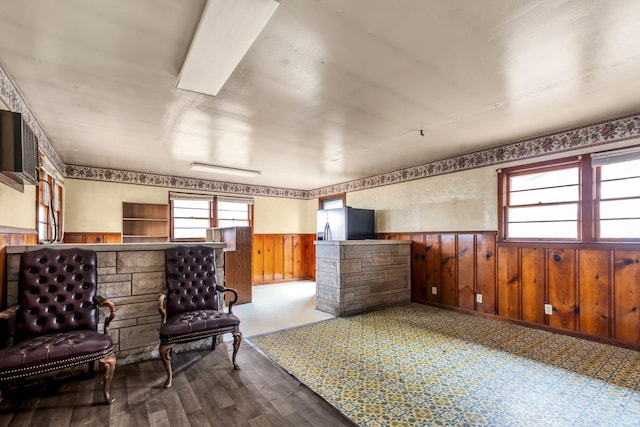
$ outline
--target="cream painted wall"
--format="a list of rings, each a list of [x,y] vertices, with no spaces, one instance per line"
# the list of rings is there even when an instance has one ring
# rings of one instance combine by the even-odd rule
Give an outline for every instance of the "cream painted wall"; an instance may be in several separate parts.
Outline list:
[[[72,232],[122,232],[122,202],[153,203],[168,203],[168,193],[171,189],[158,187],[90,181],[74,179],[65,179],[65,231]],[[255,196],[254,201],[254,232],[263,234],[274,233],[315,233],[315,211],[317,207],[317,200],[302,200]]]
[[[376,232],[449,231],[481,231],[497,229],[497,175],[495,167],[487,167],[354,192],[347,193],[347,204],[354,207],[376,209]],[[157,203],[168,203],[168,188],[67,179],[65,183],[65,232],[122,232],[122,202]],[[254,232],[258,234],[315,233],[316,221],[317,199],[303,200],[255,196],[254,201]],[[24,209],[30,212],[34,209]]]
[[[36,186],[24,184],[24,192],[22,193],[4,184],[0,184],[0,226],[22,228],[33,230],[36,229]],[[4,102],[0,98],[0,110],[9,110]]]
[[[361,191],[347,193],[347,205],[358,208],[376,209],[376,232],[460,231],[478,231],[497,230],[497,173],[495,167],[487,167],[433,177]]]
[[[74,179],[65,179],[64,231],[68,232],[122,232],[122,202],[148,203],[168,203],[168,189],[159,187],[91,181]]]
[[[33,230],[36,228],[36,185],[25,185],[22,193],[4,184],[0,184],[0,226],[22,228]]]
[[[256,197],[254,199],[254,233],[259,234],[315,233],[315,212],[317,209],[317,200],[309,200],[289,199],[269,197]]]

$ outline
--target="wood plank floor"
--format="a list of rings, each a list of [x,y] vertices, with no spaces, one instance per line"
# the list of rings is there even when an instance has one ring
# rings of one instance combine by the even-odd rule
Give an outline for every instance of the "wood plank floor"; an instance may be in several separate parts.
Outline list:
[[[111,391],[116,400],[111,406],[104,404],[102,398],[101,373],[97,372],[96,378],[86,379],[79,375],[39,382],[29,381],[21,388],[12,390],[6,401],[0,404],[0,426],[182,426],[352,426],[353,424],[334,408],[271,361],[248,343],[243,342],[237,357],[241,370],[233,371],[230,360],[231,346],[227,343],[219,344],[215,351],[193,351],[174,354],[174,378],[171,390],[162,388],[166,373],[159,359],[117,367]]]

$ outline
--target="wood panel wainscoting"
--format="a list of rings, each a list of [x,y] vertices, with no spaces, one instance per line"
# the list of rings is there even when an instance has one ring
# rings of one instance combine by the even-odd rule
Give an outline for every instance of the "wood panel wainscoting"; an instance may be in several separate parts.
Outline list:
[[[62,243],[80,243],[84,244],[105,243],[122,243],[122,233],[116,232],[65,232],[64,234]]]
[[[316,238],[316,234],[253,234],[252,281],[253,285],[265,284],[289,280],[315,280],[315,249],[314,242]]]
[[[251,276],[252,254],[252,232],[251,227],[243,226],[241,227],[234,227],[214,228],[210,229],[213,233],[212,237],[217,241],[226,242],[226,248],[224,249],[225,269],[225,287],[235,289],[238,293],[238,300],[236,304],[252,303],[252,280]]]
[[[37,231],[34,229],[29,229],[9,227],[0,226],[0,303],[1,309],[7,308],[6,275],[6,246],[21,245],[30,245],[37,244],[38,240]]]
[[[468,232],[424,233],[379,233],[377,238],[412,240],[412,301],[438,306],[477,315],[506,320],[521,324],[640,350],[640,244],[588,243],[550,243],[496,242],[496,232]]]

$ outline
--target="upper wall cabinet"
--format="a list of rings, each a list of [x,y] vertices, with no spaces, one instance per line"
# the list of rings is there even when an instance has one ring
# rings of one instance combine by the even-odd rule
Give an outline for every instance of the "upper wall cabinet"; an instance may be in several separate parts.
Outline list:
[[[153,204],[131,203],[124,202],[123,205],[123,243],[160,242],[169,242],[169,204]]]

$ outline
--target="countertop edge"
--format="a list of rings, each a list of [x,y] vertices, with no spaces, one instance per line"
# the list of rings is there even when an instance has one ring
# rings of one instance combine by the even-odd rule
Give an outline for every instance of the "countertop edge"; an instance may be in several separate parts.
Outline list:
[[[79,248],[101,252],[145,251],[164,250],[168,248],[179,246],[191,246],[202,245],[218,249],[223,249],[227,246],[225,242],[172,242],[168,243],[113,243],[91,244],[76,244],[70,243],[64,244],[50,244],[24,245],[6,246],[6,254],[20,254],[26,252],[30,252],[45,248],[62,249]]]
[[[334,246],[341,245],[374,245],[387,244],[391,245],[396,244],[410,244],[413,242],[410,240],[384,240],[368,239],[366,240],[315,240],[314,243],[316,245],[330,245]]]

